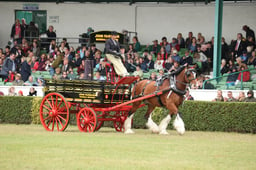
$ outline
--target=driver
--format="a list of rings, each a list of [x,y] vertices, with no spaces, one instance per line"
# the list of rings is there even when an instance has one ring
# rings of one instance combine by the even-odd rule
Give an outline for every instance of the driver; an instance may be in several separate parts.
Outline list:
[[[128,75],[129,75],[126,68],[125,67],[122,62],[122,58],[123,59],[120,53],[120,46],[118,41],[116,40],[117,36],[117,32],[113,31],[111,34],[111,38],[107,40],[105,44],[106,56],[108,60],[112,63],[116,72],[119,76],[123,76],[124,77]]]

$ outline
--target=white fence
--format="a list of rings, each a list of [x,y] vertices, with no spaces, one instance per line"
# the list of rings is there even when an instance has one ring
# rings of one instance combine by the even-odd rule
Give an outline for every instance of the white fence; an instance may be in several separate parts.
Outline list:
[[[215,97],[216,99],[217,91],[218,90],[192,90],[191,88],[190,93],[194,98],[195,100],[202,101],[212,101]],[[31,86],[14,86],[15,88],[15,92],[18,93],[18,91],[22,90],[24,96],[28,96],[29,92],[29,90]],[[41,86],[33,86],[37,92],[37,96],[41,96],[40,97],[44,96],[43,87]],[[8,89],[12,86],[0,86],[0,91],[4,93],[4,95],[8,96]],[[246,95],[248,90],[230,90],[231,91],[233,92],[233,96],[236,97],[238,96],[240,91],[244,91]],[[223,94],[223,97],[227,97],[227,93],[229,90],[222,90]],[[256,91],[253,92],[256,93]]]

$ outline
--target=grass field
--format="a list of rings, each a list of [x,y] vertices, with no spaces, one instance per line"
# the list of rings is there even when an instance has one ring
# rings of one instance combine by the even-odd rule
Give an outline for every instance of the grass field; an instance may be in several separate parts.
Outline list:
[[[41,125],[10,125],[0,124],[0,170],[12,169],[10,170],[19,169],[66,169],[70,170],[75,169],[132,169],[150,169],[154,170],[163,169],[203,169],[201,170],[216,169],[220,170],[227,169],[236,169],[247,170],[256,168],[256,135],[248,134],[209,132],[186,132],[184,136],[180,136],[174,131],[169,131],[170,134],[166,136],[152,134],[147,130],[135,130],[136,134],[130,135],[125,135],[110,128],[104,128],[97,132],[89,134],[80,132],[75,126],[69,126],[65,132],[46,132]]]

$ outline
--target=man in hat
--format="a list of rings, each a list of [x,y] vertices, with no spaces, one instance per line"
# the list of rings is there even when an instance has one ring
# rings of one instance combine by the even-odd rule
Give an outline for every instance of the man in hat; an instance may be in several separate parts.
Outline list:
[[[247,99],[246,97],[245,102],[256,102],[256,99],[254,97],[254,92],[251,90],[250,89],[247,93]]]
[[[113,31],[111,34],[111,38],[107,40],[105,44],[106,56],[108,60],[112,63],[116,72],[119,76],[125,76],[129,75],[129,74],[126,69],[122,62],[123,59],[121,54],[120,51],[120,47],[119,42],[116,40],[117,36],[117,32]]]

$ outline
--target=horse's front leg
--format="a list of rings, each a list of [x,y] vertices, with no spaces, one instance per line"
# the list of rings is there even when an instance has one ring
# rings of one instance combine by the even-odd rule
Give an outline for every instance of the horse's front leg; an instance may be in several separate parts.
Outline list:
[[[163,119],[159,125],[159,134],[167,135],[168,133],[166,130],[169,123],[171,119],[171,115],[173,114],[177,114],[178,110],[177,108],[173,103],[169,102],[168,103],[166,106],[166,108],[170,111],[168,115]]]
[[[173,125],[177,132],[181,135],[183,135],[185,132],[185,125],[180,115],[178,114],[180,113],[178,113],[173,123]]]

